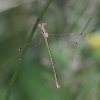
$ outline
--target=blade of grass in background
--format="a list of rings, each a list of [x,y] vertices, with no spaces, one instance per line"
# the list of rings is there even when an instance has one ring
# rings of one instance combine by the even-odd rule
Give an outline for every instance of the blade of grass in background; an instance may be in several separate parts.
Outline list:
[[[30,33],[27,43],[30,43],[32,40],[32,38],[34,34],[38,24],[40,21],[45,12],[50,4],[52,0],[48,0],[41,12],[38,17]],[[19,68],[21,67],[21,63],[18,65],[17,66],[15,70],[11,80],[8,87],[4,100],[8,100],[13,86],[15,81],[18,74]],[[23,56],[25,51],[24,49]],[[26,48],[27,50],[27,47]]]

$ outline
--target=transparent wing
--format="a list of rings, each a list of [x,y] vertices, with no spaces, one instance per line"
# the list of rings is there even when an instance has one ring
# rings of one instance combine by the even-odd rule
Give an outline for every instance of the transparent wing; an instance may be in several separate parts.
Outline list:
[[[76,47],[77,46],[78,47],[80,43],[81,42],[79,42],[82,37],[84,34],[49,34],[49,38],[53,38],[55,40],[62,46],[66,48],[72,49]]]
[[[83,36],[85,35],[83,34],[79,34],[72,33],[68,34],[49,34],[49,37],[53,37],[59,40],[59,39],[63,39],[65,41],[79,41],[79,39]]]
[[[30,43],[26,45],[25,45],[18,49],[18,53],[20,57],[19,59],[21,62],[22,63],[27,61],[33,57],[35,56],[33,55],[35,55],[37,50],[43,41],[45,39],[43,37],[35,41],[33,41]],[[23,56],[24,49],[25,51],[24,55]],[[27,46],[27,50],[25,50],[26,48]]]
[[[62,46],[66,48],[72,49],[79,45],[79,39],[84,35],[80,34],[78,35],[76,34],[72,35],[71,33],[71,35],[63,34],[49,34],[48,39],[49,40],[55,42],[57,42]],[[32,58],[32,56],[33,58],[37,50],[43,41],[44,39],[44,37],[43,37],[26,45],[20,48],[19,49],[19,53],[20,59],[18,59],[22,61],[20,62],[25,62]],[[27,45],[27,49],[24,54],[23,56],[23,52],[25,49]],[[57,41],[54,41],[55,40]]]

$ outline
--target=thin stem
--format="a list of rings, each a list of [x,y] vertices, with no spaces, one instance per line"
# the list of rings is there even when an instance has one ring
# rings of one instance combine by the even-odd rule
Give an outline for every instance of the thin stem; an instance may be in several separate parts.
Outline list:
[[[38,24],[40,21],[45,12],[50,4],[52,0],[48,0],[41,12],[38,17],[30,33],[27,43],[30,43],[32,40],[32,38],[34,34]],[[4,100],[8,100],[11,93],[11,91],[13,87],[15,81],[19,71],[20,66],[21,68],[21,62],[16,68],[13,75],[8,87]],[[23,51],[23,55],[24,57],[25,50]],[[27,50],[27,47],[26,48]]]

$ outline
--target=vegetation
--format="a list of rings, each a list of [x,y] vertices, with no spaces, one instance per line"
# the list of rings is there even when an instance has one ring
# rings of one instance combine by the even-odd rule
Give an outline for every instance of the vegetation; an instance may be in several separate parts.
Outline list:
[[[100,74],[99,68],[100,64],[100,29],[99,20],[100,22],[99,8],[100,0],[93,1],[95,0],[75,0],[77,1],[69,0],[33,0],[35,1],[28,0],[22,1],[14,0],[16,1],[10,0],[5,0],[5,2],[2,0],[0,3],[3,6],[0,6],[0,66],[0,100],[58,100],[100,100]],[[74,38],[76,42],[77,40],[77,45],[66,46],[66,48],[53,39],[49,41],[52,55],[60,85],[61,88],[59,89],[56,88],[55,82],[48,52],[46,46],[45,42],[41,44],[37,50],[33,58],[22,64],[21,64],[19,60],[18,49],[19,48],[34,40],[36,40],[42,36],[41,32],[37,25],[40,22],[41,18],[47,23],[46,28],[49,34],[69,34],[69,35],[73,33],[78,35],[79,34],[84,33],[84,36]],[[73,39],[67,38],[69,37],[64,37],[64,39],[68,39],[71,45]],[[24,51],[23,54],[24,56]]]

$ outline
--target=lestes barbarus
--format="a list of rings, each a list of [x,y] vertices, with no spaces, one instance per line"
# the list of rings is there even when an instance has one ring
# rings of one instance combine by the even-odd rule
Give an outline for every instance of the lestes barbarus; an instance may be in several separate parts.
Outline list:
[[[57,88],[61,88],[60,87],[57,76],[56,71],[52,57],[51,51],[49,46],[48,39],[51,37],[55,39],[57,39],[61,41],[66,48],[69,44],[74,45],[78,45],[78,44],[77,40],[76,40],[75,40],[75,39],[76,36],[76,39],[78,39],[83,35],[83,34],[71,36],[72,35],[62,34],[48,34],[45,28],[46,23],[40,23],[39,25],[41,29],[43,37],[39,39],[36,41],[34,41],[20,48],[19,47],[19,52],[23,52],[23,51],[27,45],[27,50],[25,51],[24,58],[22,60],[20,57],[20,60],[26,61],[28,58],[32,58],[34,55],[37,49],[44,39],[47,47],[51,62],[54,74],[55,80],[55,81]],[[74,39],[69,40],[69,36],[73,38],[74,38]]]

